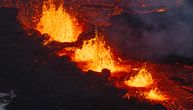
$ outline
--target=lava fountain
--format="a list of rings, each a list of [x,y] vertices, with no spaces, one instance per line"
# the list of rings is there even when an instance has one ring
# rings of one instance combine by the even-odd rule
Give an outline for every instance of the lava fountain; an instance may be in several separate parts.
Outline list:
[[[122,71],[124,70],[120,63],[121,59],[120,58],[116,58],[116,56],[111,52],[111,48],[107,45],[102,34],[95,31],[95,37],[87,41],[85,40],[81,48],[66,48],[58,53],[59,56],[67,55],[71,58],[73,62],[77,62],[78,67],[82,69],[84,71],[92,70],[97,72],[101,72],[101,70],[105,69],[109,69],[111,72]],[[74,51],[74,55],[70,55],[66,54],[69,53],[66,51]]]
[[[152,100],[162,101],[167,100],[166,96],[164,95],[159,91],[158,90],[156,87],[155,89],[151,89],[149,93],[146,94],[146,98]]]
[[[125,84],[129,86],[136,87],[146,87],[152,84],[153,83],[153,79],[150,73],[151,72],[148,72],[145,68],[141,68],[136,76],[131,77],[129,80],[125,81]]]
[[[55,6],[52,0],[47,1],[49,2],[44,2],[42,12],[42,17],[41,17],[39,22],[37,25],[37,30],[41,32],[41,34],[45,34],[46,33],[50,35],[50,39],[51,41],[66,42],[75,42],[78,38],[81,33],[82,33],[82,29],[80,25],[75,17],[71,15],[64,9],[62,4],[60,4],[58,8]],[[46,5],[47,3],[48,5],[48,6]]]
[[[121,83],[120,85],[124,85],[124,87],[116,87],[128,90],[129,94],[137,97],[140,94],[145,98],[149,100],[160,101],[164,101],[170,99],[161,93],[157,88],[157,84],[152,84],[158,80],[155,79],[153,80],[151,73],[143,67],[137,70],[137,75],[132,77],[128,80],[124,81],[125,77],[129,77],[128,76],[125,71],[129,71],[129,66],[122,64],[122,60],[112,53],[112,49],[107,44],[105,40],[104,35],[96,31],[95,32],[95,37],[89,40],[84,40],[81,46],[78,41],[76,42],[78,38],[83,31],[83,27],[79,21],[82,23],[93,26],[105,26],[100,24],[109,24],[105,22],[107,22],[110,17],[117,15],[123,12],[126,12],[132,14],[140,14],[154,12],[163,12],[167,11],[172,4],[176,6],[181,3],[181,0],[170,0],[170,3],[166,2],[162,3],[157,1],[158,3],[151,2],[151,0],[139,0],[135,2],[132,0],[116,0],[116,3],[109,1],[111,3],[105,3],[105,1],[101,1],[89,0],[88,1],[82,0],[63,0],[65,3],[55,0],[60,4],[55,4],[54,0],[41,1],[29,0],[26,4],[23,0],[21,4],[19,0],[15,3],[10,2],[15,0],[3,0],[4,2],[0,7],[15,7],[19,8],[18,20],[24,25],[28,25],[26,26],[37,30],[42,34],[48,34],[51,38],[47,41],[55,41],[60,43],[69,42],[76,45],[73,47],[60,47],[65,48],[56,53],[60,56],[66,55],[70,57],[73,62],[76,62],[77,65],[81,70],[86,71],[92,70],[93,71],[100,72],[104,69],[109,69],[113,73],[117,72],[116,76],[121,76],[114,79],[116,84]],[[175,88],[179,88],[171,81],[169,83],[176,86],[169,86]],[[173,92],[168,95],[166,95],[170,97]],[[181,87],[179,92],[181,96],[181,94]],[[190,95],[186,95],[185,99]],[[180,95],[173,95],[178,97]],[[88,30],[85,30],[85,34]],[[135,87],[134,89],[129,87]],[[145,92],[148,90],[150,92]],[[170,90],[166,89],[162,89],[165,90]],[[139,88],[142,87],[143,89]]]
[[[92,70],[100,72],[102,69],[106,68],[112,71],[112,72],[117,70],[116,66],[115,65],[116,62],[114,61],[112,53],[109,46],[106,46],[106,44],[104,40],[102,35],[98,33],[95,33],[95,38],[91,39],[92,40],[86,41],[84,42],[82,48],[76,50],[75,55],[74,61],[77,62],[87,62],[87,65],[83,67],[84,72],[85,71]]]

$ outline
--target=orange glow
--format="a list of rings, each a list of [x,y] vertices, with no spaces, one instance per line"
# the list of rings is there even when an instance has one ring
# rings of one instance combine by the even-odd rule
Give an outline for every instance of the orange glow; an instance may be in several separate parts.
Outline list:
[[[47,2],[44,2],[43,9],[42,8],[43,13],[42,18],[41,16],[40,21],[37,26],[37,30],[41,32],[41,34],[45,34],[46,33],[50,35],[50,39],[52,42],[52,40],[60,42],[75,42],[78,38],[82,30],[81,25],[80,27],[75,17],[73,17],[63,8],[62,3],[57,9],[53,2],[54,1],[50,0],[48,2],[49,6],[46,6]]]
[[[91,70],[99,72],[103,69],[105,68],[111,70],[111,72],[113,72],[119,70],[119,69],[116,65],[117,62],[113,59],[113,55],[109,46],[107,46],[104,40],[104,36],[103,35],[96,32],[95,33],[95,38],[92,39],[88,41],[84,41],[82,48],[75,51],[75,55],[74,60],[76,62],[86,62],[86,64],[87,65],[83,66],[83,71],[86,71]]]
[[[120,59],[118,58],[117,62],[114,58],[115,57],[111,51],[110,47],[106,45],[106,43],[104,40],[104,36],[101,34],[97,32],[95,32],[95,38],[93,38],[87,41],[84,41],[83,44],[81,48],[66,48],[58,53],[59,56],[67,55],[71,57],[72,61],[77,62],[77,64],[83,71],[94,70],[92,71],[102,72],[100,71],[104,69],[108,69],[112,72],[121,71],[123,71],[123,67],[121,67],[119,63]],[[72,53],[73,50],[74,52],[74,54],[70,54],[68,53]]]
[[[164,12],[168,10],[165,8],[161,8],[156,11],[161,13],[162,12]]]
[[[146,94],[146,98],[152,100],[156,100],[163,101],[167,99],[166,96],[162,95],[160,91],[157,90],[157,88],[150,90],[150,92]]]
[[[114,64],[114,62],[112,58],[110,53],[110,49],[109,47],[105,48],[104,49],[105,44],[102,40],[101,42],[100,39],[97,34],[96,36],[97,37],[88,41],[85,41],[82,48],[81,49],[77,49],[77,51],[75,53],[75,59],[77,62],[86,61],[88,63],[88,67],[87,67],[83,69],[87,71],[89,69],[97,71],[101,71],[104,68],[111,68],[109,69],[113,70],[115,69]]]
[[[141,68],[143,69],[140,69],[137,75],[133,77],[132,76],[129,80],[125,81],[125,84],[129,86],[136,87],[145,87],[151,85],[153,82],[152,76],[151,76],[150,72],[148,72],[145,68]]]

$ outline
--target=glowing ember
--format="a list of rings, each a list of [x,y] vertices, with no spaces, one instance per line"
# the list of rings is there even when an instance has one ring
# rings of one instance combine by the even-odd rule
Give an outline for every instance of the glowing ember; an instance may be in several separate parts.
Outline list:
[[[49,1],[48,2],[49,6],[46,6],[46,2],[44,2],[43,9],[43,14],[41,18],[40,17],[40,21],[37,26],[37,30],[41,32],[41,34],[45,34],[45,33],[49,34],[51,38],[50,40],[52,40],[60,42],[75,42],[77,39],[79,35],[82,31],[82,29],[77,22],[77,20],[69,14],[66,11],[61,4],[57,9],[56,7],[53,3],[52,0],[51,0]]]
[[[161,13],[167,11],[167,9],[165,8],[161,8],[156,11]]]
[[[153,89],[146,95],[146,98],[152,100],[156,100],[163,101],[167,99],[165,95],[162,95],[160,91],[157,90],[157,88]]]
[[[140,70],[136,76],[130,78],[129,80],[125,81],[125,84],[129,86],[138,87],[145,87],[150,85],[154,82],[153,81],[151,74],[144,68],[140,69]]]

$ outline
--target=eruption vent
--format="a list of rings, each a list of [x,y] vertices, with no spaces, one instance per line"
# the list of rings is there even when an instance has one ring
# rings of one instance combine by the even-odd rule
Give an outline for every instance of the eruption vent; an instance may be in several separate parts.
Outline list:
[[[95,38],[93,38],[87,41],[84,41],[82,47],[80,48],[68,48],[63,51],[58,52],[59,56],[66,55],[67,51],[74,51],[74,55],[69,55],[74,62],[77,62],[78,66],[84,71],[92,70],[95,71],[99,72],[103,69],[108,69],[112,72],[118,71],[123,69],[118,65],[119,63],[119,61],[117,61],[116,62],[115,57],[111,51],[110,47],[108,46],[107,45],[104,39],[104,36],[101,34],[97,32],[95,32]]]
[[[151,74],[144,68],[140,69],[140,70],[136,76],[130,78],[129,80],[125,81],[125,84],[129,86],[138,87],[145,87],[150,85],[154,82],[153,81]]]
[[[160,91],[156,90],[158,89],[157,88],[150,90],[150,91],[146,96],[147,99],[154,100],[163,101],[167,99],[166,96],[162,95]]]
[[[164,87],[167,81],[163,83],[163,87],[162,82],[158,83],[161,85],[152,84],[159,79],[153,79],[151,73],[147,69],[143,67],[139,69],[133,68],[139,62],[128,62],[122,60],[113,53],[111,48],[107,44],[105,40],[104,35],[96,31],[93,33],[88,33],[93,31],[94,27],[105,29],[104,27],[109,25],[109,19],[113,16],[120,14],[124,12],[132,14],[141,14],[153,12],[163,12],[167,11],[174,6],[180,6],[182,0],[113,0],[115,1],[107,0],[102,1],[98,0],[46,0],[42,1],[30,0],[3,0],[3,3],[0,3],[0,7],[14,7],[20,9],[17,17],[23,26],[28,27],[25,29],[34,29],[38,30],[42,34],[48,34],[51,38],[47,41],[56,41],[50,46],[55,46],[58,55],[61,56],[67,55],[66,56],[70,57],[71,61],[76,62],[77,66],[83,71],[87,71],[91,70],[93,71],[100,72],[104,69],[109,69],[113,74],[110,75],[109,78],[114,84],[118,88],[128,90],[128,97],[131,96],[141,97],[145,98],[149,100],[164,102],[163,104],[170,108],[170,101],[168,105],[165,101],[170,99],[172,95],[176,97],[182,95],[179,99],[179,103],[182,104],[183,100],[187,100],[187,96],[188,97],[192,96],[174,84],[173,84],[173,80],[169,83],[175,86],[168,85],[174,88],[172,92],[167,92],[167,97],[160,92],[156,87],[162,87],[161,90],[165,90],[170,91],[168,87]],[[131,79],[124,81],[128,77],[128,73],[135,72],[137,71],[137,75],[129,78]],[[82,37],[90,37],[90,35],[95,35],[95,37],[89,40],[86,40]],[[83,38],[78,40],[81,33],[86,36],[80,36]],[[85,28],[88,28],[83,30],[83,26],[80,24],[84,24]],[[158,77],[163,79],[166,80],[166,78]],[[181,91],[176,93],[176,90]],[[79,42],[81,39],[83,42]],[[47,45],[48,47],[51,45]],[[176,94],[179,93],[180,95]]]
[[[60,42],[75,42],[79,36],[79,35],[82,31],[82,29],[79,25],[76,18],[72,16],[63,8],[62,3],[57,9],[56,7],[53,3],[52,1],[48,1],[48,4],[49,6],[46,5],[46,2],[44,2],[42,13],[43,13],[41,19],[40,17],[40,21],[37,26],[37,30],[41,32],[41,34],[45,34],[46,33],[50,35],[50,40],[52,40]]]
[[[112,72],[117,70],[116,65],[115,67],[115,62],[109,46],[106,46],[106,44],[103,38],[104,36],[98,33],[95,33],[95,38],[92,39],[88,41],[84,41],[83,45],[81,49],[77,49],[75,53],[75,59],[73,59],[77,62],[87,62],[87,66],[84,67],[84,70],[92,70],[100,72],[102,69],[106,68],[112,71]]]

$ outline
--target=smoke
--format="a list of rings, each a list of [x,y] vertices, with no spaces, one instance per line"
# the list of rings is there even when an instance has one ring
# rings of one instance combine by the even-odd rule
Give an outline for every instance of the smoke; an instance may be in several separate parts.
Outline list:
[[[111,38],[109,38],[112,46],[118,50],[121,53],[126,56],[134,58],[153,59],[159,59],[167,56],[173,54],[171,55],[176,55],[181,57],[192,58],[193,58],[193,4],[191,0],[190,1],[186,0],[188,1],[184,1],[183,6],[177,8],[173,8],[168,11],[169,12],[159,13],[154,13],[137,15],[133,15],[123,14],[117,17],[112,18],[112,27],[110,27],[108,31]]]

